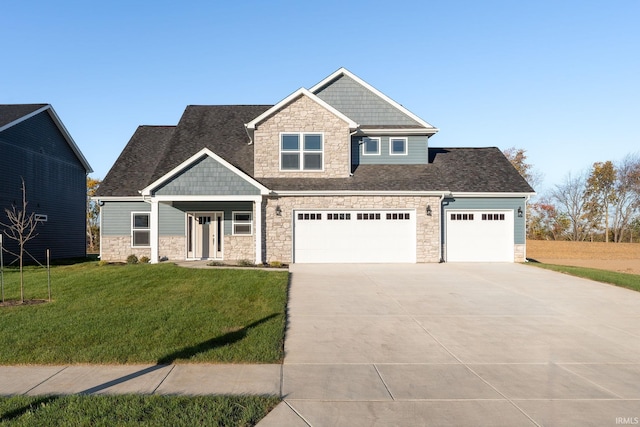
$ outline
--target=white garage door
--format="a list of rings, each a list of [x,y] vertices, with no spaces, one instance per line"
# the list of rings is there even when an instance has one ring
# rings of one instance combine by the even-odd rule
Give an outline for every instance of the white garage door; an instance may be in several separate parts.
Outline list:
[[[395,263],[416,261],[416,223],[414,210],[385,210],[373,211],[337,210],[333,211],[306,210],[302,211],[296,210],[294,214],[294,262],[301,263],[367,263],[386,262]]]
[[[496,211],[470,211],[446,210],[446,253],[448,262],[514,262],[514,219],[512,210]]]

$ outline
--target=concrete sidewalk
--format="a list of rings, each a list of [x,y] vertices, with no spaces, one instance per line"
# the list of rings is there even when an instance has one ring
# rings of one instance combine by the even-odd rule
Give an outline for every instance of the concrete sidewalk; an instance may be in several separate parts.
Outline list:
[[[281,365],[268,364],[260,365],[251,365],[185,364],[183,365],[82,365],[60,366],[0,366],[0,395],[99,394],[156,394],[189,395],[233,394],[281,395]]]

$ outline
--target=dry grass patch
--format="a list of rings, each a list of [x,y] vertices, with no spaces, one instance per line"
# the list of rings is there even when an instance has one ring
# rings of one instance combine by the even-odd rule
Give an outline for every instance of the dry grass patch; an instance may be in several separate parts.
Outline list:
[[[556,241],[534,240],[527,240],[527,257],[543,263],[593,268],[635,274],[640,274],[640,243],[619,243]]]

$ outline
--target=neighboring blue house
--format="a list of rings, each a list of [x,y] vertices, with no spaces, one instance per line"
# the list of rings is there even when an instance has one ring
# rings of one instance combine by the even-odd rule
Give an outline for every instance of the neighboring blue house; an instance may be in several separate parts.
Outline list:
[[[35,259],[44,260],[48,248],[53,259],[73,258],[86,256],[86,178],[92,169],[50,104],[20,104],[16,105],[0,105],[0,222],[9,223],[5,211],[15,205],[20,210],[22,198],[21,177],[26,184],[27,210],[36,214],[40,222],[37,228],[37,237],[27,243],[27,250]],[[15,242],[3,236],[3,246],[15,253],[17,249]],[[13,261],[14,257],[4,252],[5,263]],[[0,232],[5,228],[0,225]]]
[[[247,259],[258,263],[275,261],[309,263],[352,262],[458,262],[479,261],[504,262],[525,261],[525,216],[527,199],[535,192],[497,148],[432,148],[429,142],[437,129],[347,70],[341,68],[309,89],[301,88],[274,105],[187,106],[177,126],[140,126],[99,187],[96,199],[101,203],[101,257],[105,260],[124,260],[130,254],[149,257],[151,261],[211,259],[230,261]]]

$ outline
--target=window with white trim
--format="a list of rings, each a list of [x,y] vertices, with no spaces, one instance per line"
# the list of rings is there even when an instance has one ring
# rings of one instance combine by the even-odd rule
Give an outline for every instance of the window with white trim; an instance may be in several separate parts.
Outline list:
[[[150,213],[146,212],[132,212],[132,226],[131,224],[132,233],[131,238],[132,236],[131,247],[150,247]]]
[[[380,155],[380,138],[372,138],[366,137],[362,139],[362,153],[364,156],[371,155]]]
[[[280,137],[281,138],[280,151],[280,169],[284,171],[323,171],[323,134],[319,133],[302,133],[282,133]]]
[[[406,155],[408,152],[408,142],[406,137],[404,138],[391,137],[389,140],[389,149],[390,155]]]
[[[252,235],[253,228],[252,217],[252,212],[232,212],[232,235]]]

